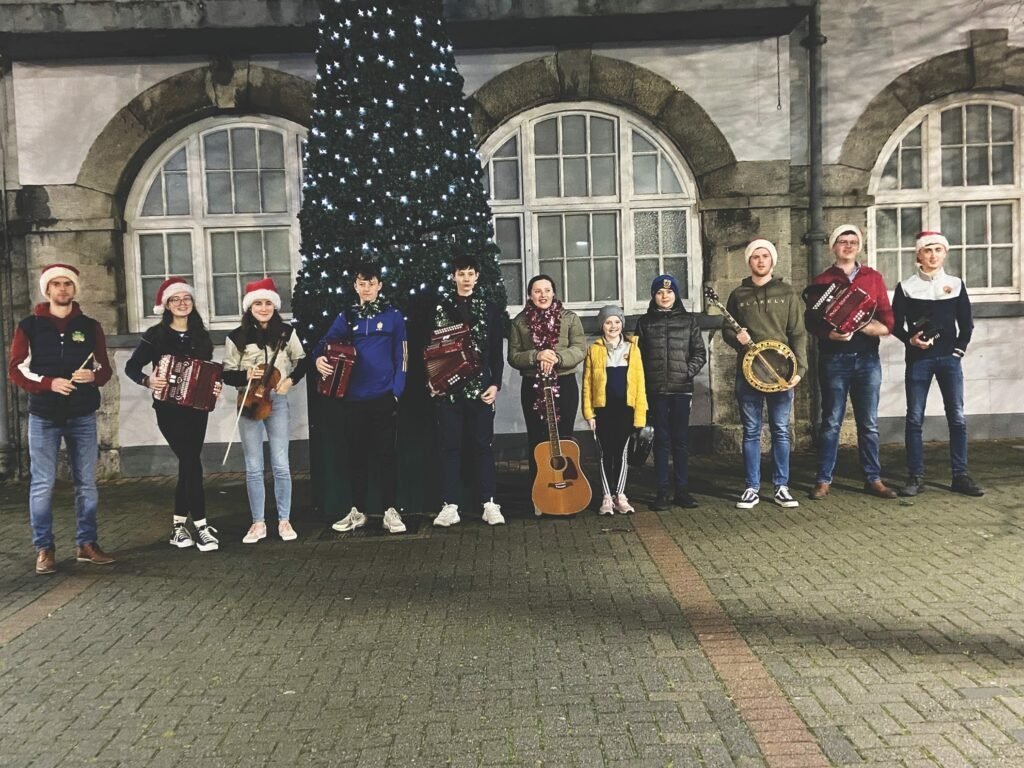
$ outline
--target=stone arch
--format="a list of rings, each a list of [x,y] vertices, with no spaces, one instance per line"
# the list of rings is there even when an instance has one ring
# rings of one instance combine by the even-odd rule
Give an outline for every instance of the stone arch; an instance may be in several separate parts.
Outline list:
[[[112,117],[91,146],[77,178],[76,184],[114,196],[118,210],[122,208],[128,189],[142,165],[156,147],[180,128],[203,118],[219,114],[266,114],[285,118],[302,125],[308,125],[311,113],[313,84],[296,76],[243,61],[220,61],[173,76],[153,86],[139,95]]]
[[[1024,49],[1008,47],[1008,30],[971,30],[969,47],[941,54],[914,67],[896,78],[873,98],[846,137],[840,152],[839,165],[859,170],[864,188],[859,191],[866,192],[870,173],[886,143],[907,117],[919,109],[941,98],[959,93],[972,93],[1001,91],[1024,94]]]
[[[689,164],[698,181],[711,172],[736,163],[736,158],[726,138],[704,109],[693,99],[664,78],[646,69],[622,60],[592,54],[591,50],[564,50],[549,56],[527,61],[494,77],[468,98],[467,103],[478,142],[482,143],[496,128],[515,115],[534,107],[550,103],[589,100],[616,104],[648,119],[673,141]]]

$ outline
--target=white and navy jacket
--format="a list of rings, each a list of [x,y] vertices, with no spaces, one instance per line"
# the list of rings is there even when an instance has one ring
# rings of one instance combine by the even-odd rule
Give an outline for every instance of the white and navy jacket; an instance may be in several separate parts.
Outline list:
[[[931,276],[918,269],[915,274],[901,281],[896,287],[892,304],[895,322],[893,333],[906,345],[906,359],[908,363],[922,359],[951,355],[963,357],[971,339],[973,328],[972,310],[966,287],[960,278],[948,274],[942,269]],[[926,318],[941,331],[931,347],[922,350],[908,342],[915,333],[914,324]]]

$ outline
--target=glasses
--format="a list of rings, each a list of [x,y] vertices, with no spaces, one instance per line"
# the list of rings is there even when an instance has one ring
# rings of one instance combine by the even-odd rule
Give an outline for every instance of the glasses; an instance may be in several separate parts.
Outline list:
[[[859,245],[859,241],[856,239],[840,239],[836,241],[836,245],[843,246],[855,247]]]
[[[178,306],[186,304],[190,304],[194,301],[191,296],[186,295],[184,296],[176,296],[168,299],[167,304],[171,306]]]

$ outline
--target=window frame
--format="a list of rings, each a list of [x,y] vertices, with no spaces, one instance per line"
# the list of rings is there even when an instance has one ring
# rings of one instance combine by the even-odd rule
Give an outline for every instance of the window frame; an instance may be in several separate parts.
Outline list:
[[[151,315],[153,296],[143,295],[140,235],[173,232],[190,232],[192,240],[192,270],[196,306],[209,329],[228,330],[238,325],[239,315],[214,315],[213,273],[210,234],[216,231],[238,231],[288,228],[289,265],[293,280],[301,264],[299,250],[301,237],[297,216],[301,205],[302,183],[302,159],[300,154],[307,132],[304,126],[282,118],[265,115],[228,116],[222,115],[197,121],[176,132],[151,153],[138,173],[126,199],[124,241],[128,331],[138,334],[157,320]],[[204,136],[220,130],[230,130],[236,128],[270,129],[282,135],[284,160],[286,210],[278,213],[208,213],[205,160],[202,149]],[[142,216],[142,208],[151,184],[161,174],[164,164],[184,146],[186,150],[189,209],[189,215]]]

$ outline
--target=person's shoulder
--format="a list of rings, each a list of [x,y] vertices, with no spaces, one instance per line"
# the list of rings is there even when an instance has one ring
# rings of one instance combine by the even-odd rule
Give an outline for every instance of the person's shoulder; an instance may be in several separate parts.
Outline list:
[[[563,308],[561,314],[562,319],[575,320],[580,321],[579,315],[572,310]]]

